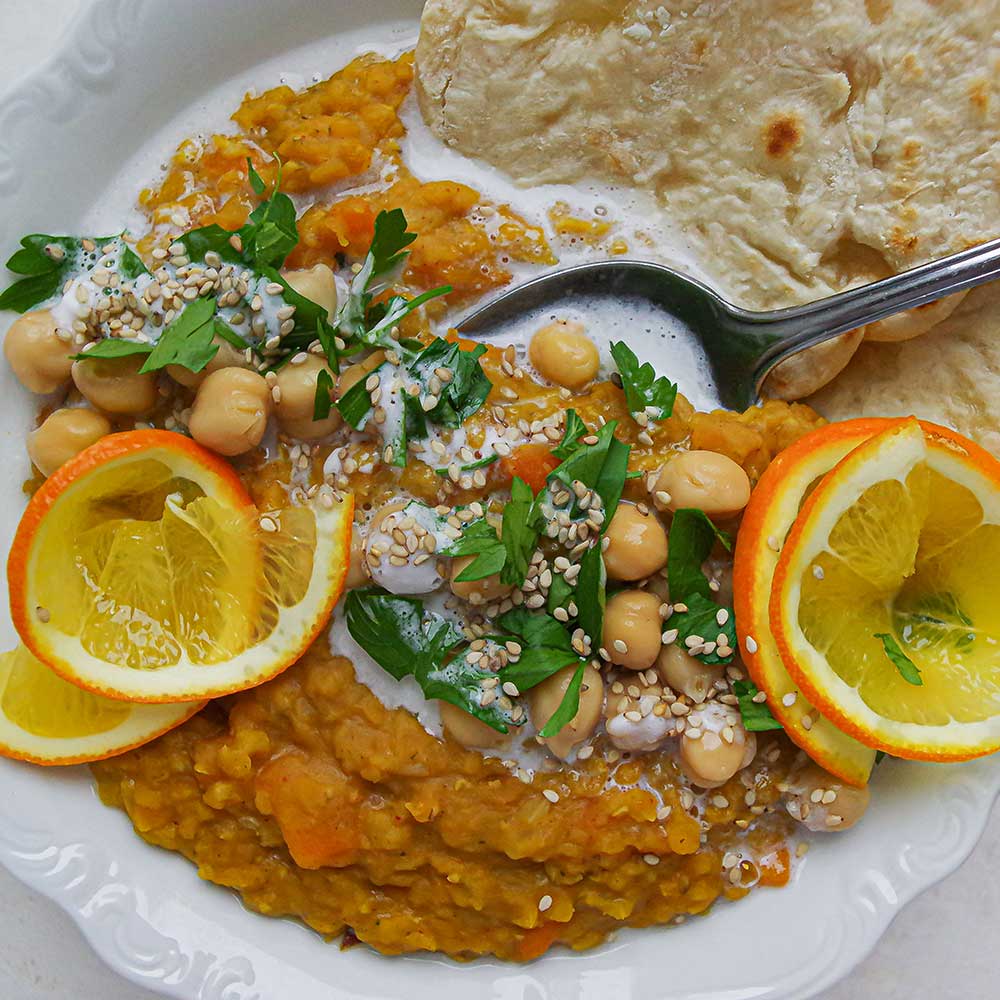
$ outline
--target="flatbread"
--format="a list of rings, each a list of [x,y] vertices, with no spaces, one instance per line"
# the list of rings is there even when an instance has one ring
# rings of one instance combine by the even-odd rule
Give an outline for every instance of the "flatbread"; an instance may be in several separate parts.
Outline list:
[[[912,414],[957,429],[1000,457],[1000,286],[995,284],[972,291],[950,317],[924,336],[902,343],[863,343],[846,371],[809,401],[832,420],[858,415],[903,416]]]
[[[767,309],[813,300],[914,266],[1000,234],[1000,0],[724,0],[629,3],[611,0],[428,0],[417,55],[420,103],[431,129],[456,149],[497,165],[523,184],[601,179],[653,191],[711,279],[730,297],[748,308]],[[920,332],[948,314],[944,307],[871,332],[897,341]],[[935,369],[967,361],[970,345],[938,336]],[[881,357],[888,352],[864,346],[863,357]]]

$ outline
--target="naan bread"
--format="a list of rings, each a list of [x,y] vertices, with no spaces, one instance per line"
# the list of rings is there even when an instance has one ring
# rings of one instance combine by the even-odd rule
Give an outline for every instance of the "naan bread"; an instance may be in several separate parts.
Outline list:
[[[525,184],[578,181],[593,177],[652,190],[718,287],[743,306],[763,310],[812,300],[1000,235],[1000,98],[995,83],[1000,65],[1000,0],[669,0],[663,3],[616,0],[428,0],[417,55],[421,105],[430,127],[452,147],[495,164]],[[959,300],[870,329],[871,339],[906,340],[945,318]],[[934,371],[968,361],[970,344],[937,336]],[[903,353],[906,345],[863,347],[864,358]],[[858,409],[879,409],[858,384]],[[1000,400],[978,401],[997,423]],[[971,314],[964,304],[955,315],[960,331]]]
[[[924,336],[902,343],[864,343],[845,372],[809,400],[819,411],[834,420],[857,415],[916,416],[955,428],[1000,457],[1000,287],[995,284],[972,291],[953,314]]]

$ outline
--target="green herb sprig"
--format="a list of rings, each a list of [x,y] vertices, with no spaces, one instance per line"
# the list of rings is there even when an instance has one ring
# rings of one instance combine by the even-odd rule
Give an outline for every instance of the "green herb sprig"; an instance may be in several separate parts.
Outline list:
[[[657,421],[669,418],[672,414],[677,392],[677,385],[671,382],[665,377],[657,377],[654,368],[648,363],[640,364],[637,355],[623,342],[611,343],[611,354],[617,366],[629,410],[634,415],[642,413]],[[648,411],[649,407],[653,410],[652,415]]]

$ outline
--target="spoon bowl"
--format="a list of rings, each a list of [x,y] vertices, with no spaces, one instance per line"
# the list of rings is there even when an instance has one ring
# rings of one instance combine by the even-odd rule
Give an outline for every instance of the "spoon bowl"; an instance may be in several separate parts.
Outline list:
[[[603,304],[626,314],[637,299],[649,304],[660,314],[662,335],[682,344],[692,372],[688,379],[672,375],[697,405],[717,405],[741,410],[759,401],[765,378],[785,359],[850,331],[963,290],[1000,278],[1000,242],[999,238],[868,285],[856,288],[805,305],[765,312],[746,310],[729,302],[708,285],[664,265],[644,261],[612,260],[589,262],[542,274],[505,292],[457,322],[456,331],[466,337],[490,337],[545,310],[573,305],[585,308]]]

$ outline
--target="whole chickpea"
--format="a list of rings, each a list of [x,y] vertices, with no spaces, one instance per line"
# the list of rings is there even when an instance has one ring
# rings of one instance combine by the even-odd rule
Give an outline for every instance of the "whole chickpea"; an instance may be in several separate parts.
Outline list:
[[[662,631],[662,619],[659,612],[661,603],[657,595],[641,590],[625,590],[617,593],[608,599],[604,618],[602,644],[612,663],[634,670],[645,670],[654,664],[661,649]]]
[[[278,371],[276,385],[279,391],[280,398],[275,405],[275,413],[284,433],[292,437],[308,441],[321,439],[334,431],[341,425],[341,414],[335,407],[331,408],[328,416],[318,421],[313,420],[317,382],[321,371],[327,371],[333,383],[333,377],[325,358],[306,353],[299,363],[288,362]]]
[[[655,492],[664,491],[670,495],[668,506],[671,510],[686,508],[698,508],[710,516],[725,518],[734,516],[744,509],[750,498],[751,488],[749,478],[741,466],[725,455],[709,451],[697,450],[679,453],[664,466],[656,482]]]
[[[512,590],[511,586],[500,581],[499,574],[494,574],[479,580],[471,581],[457,581],[457,577],[475,560],[475,556],[464,556],[453,559],[451,567],[450,588],[454,595],[476,606],[500,600],[510,594]]]
[[[337,399],[341,399],[357,383],[380,366],[385,360],[385,352],[381,350],[374,352],[362,361],[352,365],[342,370],[337,379],[336,395]]]
[[[720,786],[753,760],[756,753],[756,737],[745,730],[737,712],[731,712],[717,702],[709,702],[688,716],[688,724],[680,740],[680,761],[682,769],[694,784],[704,788],[712,788]],[[732,741],[725,738],[726,729],[732,729]],[[692,729],[702,734],[697,739],[690,736]]]
[[[60,338],[51,312],[45,309],[27,313],[15,320],[7,332],[4,343],[4,355],[19,381],[30,391],[39,394],[50,393],[64,386],[69,380],[73,363],[70,359],[70,354],[75,353],[68,342]]]
[[[510,741],[511,733],[504,734],[499,732],[463,710],[447,702],[441,701],[439,705],[442,724],[445,733],[451,738],[465,747],[474,748],[497,748],[505,745]]]
[[[265,432],[271,405],[271,393],[265,379],[257,373],[238,368],[226,368],[214,372],[208,376],[197,391],[189,422],[189,429],[193,438],[199,443],[224,456],[239,455],[259,445]]]
[[[43,475],[49,476],[73,457],[111,432],[111,425],[106,417],[88,408],[64,408],[52,412],[41,425],[28,435],[27,448],[31,461]]]
[[[93,358],[76,361],[72,367],[72,379],[83,397],[94,406],[108,413],[118,415],[140,415],[154,408],[159,398],[157,390],[157,374],[153,372],[138,374],[146,358],[142,355],[110,359]]]
[[[574,747],[588,738],[593,732],[601,716],[604,702],[604,688],[602,676],[591,662],[585,666],[580,692],[579,708],[574,718],[554,736],[539,740],[556,756],[565,760],[570,756]],[[537,730],[541,731],[558,708],[577,669],[577,665],[569,665],[530,690],[528,694],[530,719]]]
[[[332,322],[337,310],[337,292],[334,274],[329,266],[321,262],[308,269],[291,270],[283,272],[283,277],[294,291],[327,310],[328,317]]]
[[[676,692],[684,694],[697,704],[704,702],[717,680],[721,679],[723,675],[722,667],[704,664],[675,643],[663,647],[659,653],[656,666],[657,672],[664,683]]]
[[[591,339],[586,336],[582,323],[569,321],[556,321],[539,329],[532,337],[529,346],[529,359],[537,371],[549,381],[573,390],[579,389],[594,379],[598,371],[600,362],[598,349]]]
[[[846,784],[817,765],[810,763],[802,770],[789,778],[789,802],[795,804],[793,814],[810,830],[816,832],[834,832],[849,829],[859,821],[866,811],[870,801],[870,791],[868,787],[857,788]]]
[[[607,545],[603,555],[605,567],[609,578],[622,581],[636,581],[650,576],[664,567],[667,561],[668,543],[666,531],[656,516],[651,513],[643,513],[634,504],[623,502],[618,505],[606,532]]]
[[[197,389],[212,372],[226,368],[250,368],[251,364],[247,362],[245,353],[224,339],[217,336],[212,339],[218,349],[215,355],[202,371],[196,373],[180,365],[168,365],[165,369],[168,375],[181,385],[191,389]]]

